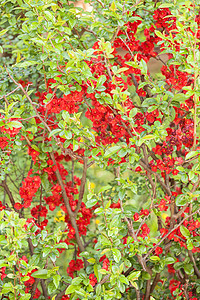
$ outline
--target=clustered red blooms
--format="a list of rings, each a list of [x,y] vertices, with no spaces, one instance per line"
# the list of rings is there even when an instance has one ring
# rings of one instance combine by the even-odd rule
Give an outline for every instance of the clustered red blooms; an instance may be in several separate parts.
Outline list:
[[[74,272],[78,271],[83,268],[84,265],[82,260],[80,259],[76,259],[76,262],[75,260],[71,260],[69,263],[69,267],[67,269],[67,273],[68,273],[70,277],[74,278]]]
[[[0,147],[3,151],[4,149],[8,144],[8,139],[5,137],[0,137]]]
[[[47,123],[51,130],[59,128],[56,123],[55,115],[65,110],[72,114],[78,112],[80,106],[87,98],[87,110],[84,115],[92,122],[92,128],[95,132],[96,143],[106,145],[116,143],[122,138],[128,143],[132,135],[144,132],[147,125],[152,126],[156,120],[162,125],[163,113],[157,109],[150,112],[138,112],[134,117],[135,127],[128,132],[129,122],[124,120],[118,111],[105,103],[101,104],[98,100],[101,91],[88,92],[88,86],[92,86],[90,82],[82,83],[82,90],[70,92],[58,98],[52,86],[57,81],[51,78],[47,83],[47,91],[43,92],[38,91],[36,95],[38,104],[38,113],[45,118],[48,114]],[[128,68],[122,73],[128,78],[115,77],[115,84],[110,80],[110,76],[114,76],[112,69],[108,75],[107,68],[102,60],[103,53],[99,47],[99,42],[95,43],[93,47],[95,56],[86,62],[96,80],[102,75],[106,76],[106,81],[102,84],[108,96],[113,99],[113,89],[120,87],[122,93],[132,84],[132,76],[138,84],[142,82],[142,75],[140,69],[125,64],[135,60],[148,62],[150,58],[156,56],[155,46],[161,39],[155,34],[155,30],[160,29],[167,36],[171,29],[176,29],[176,20],[171,15],[170,9],[156,9],[153,14],[154,24],[144,30],[145,41],[141,41],[136,38],[136,33],[141,21],[140,16],[134,14],[138,19],[133,22],[128,22],[118,33],[113,45],[114,66]],[[43,197],[44,202],[32,208],[31,212],[33,219],[28,219],[26,227],[30,224],[38,224],[42,229],[47,223],[48,208],[52,212],[59,206],[65,213],[65,219],[67,230],[67,238],[63,242],[74,246],[75,230],[70,221],[69,215],[64,204],[61,187],[57,181],[55,170],[59,170],[72,211],[76,210],[81,180],[74,175],[73,180],[68,180],[68,173],[63,164],[71,160],[70,157],[55,153],[55,165],[46,152],[46,166],[42,168],[39,149],[28,146],[28,154],[34,162],[34,168],[41,171],[37,174],[31,170],[25,178],[19,191],[23,202],[14,204],[16,209],[29,208],[41,185],[40,175],[47,174],[50,185],[51,196]],[[160,173],[163,178],[176,176],[179,172],[177,167],[183,165],[185,157],[193,145],[194,123],[189,110],[193,107],[193,98],[191,97],[178,107],[174,106],[175,118],[167,130],[165,141],[156,144],[152,151],[157,159],[152,159],[148,164],[152,172]],[[169,67],[163,66],[161,71],[169,87],[169,91],[175,90],[179,91],[185,86],[191,86],[193,78],[187,72],[179,71],[178,66],[174,65]],[[80,235],[86,235],[88,226],[93,216],[94,207],[89,209],[82,203],[76,220]],[[5,133],[10,135],[10,139],[4,136],[0,137],[0,150],[6,150],[9,146],[9,142],[19,133],[20,129],[7,129],[1,126],[1,134]],[[179,226],[168,235],[168,239],[186,248],[186,238],[182,235]],[[198,220],[192,218],[189,220],[185,220],[183,224],[190,232],[192,237],[195,238],[200,224]],[[84,267],[82,259],[78,258],[70,261],[67,272],[73,279],[74,273]],[[161,211],[167,212],[172,199],[167,195],[157,201],[156,207]],[[173,298],[173,291],[180,290],[179,295],[183,295],[183,286],[179,280],[171,279],[169,283],[169,289]],[[146,220],[149,215],[148,209],[143,209],[139,212],[134,213],[133,218],[135,222],[141,219]],[[150,230],[147,224],[143,223],[139,229],[138,236],[144,239],[149,236]],[[170,232],[170,217],[166,217],[164,226],[159,230],[162,237]],[[128,117],[134,106],[132,100],[128,96],[123,104]],[[103,269],[108,270],[111,264],[105,254],[100,260]],[[30,274],[34,271],[27,275],[31,278],[25,282],[26,291],[29,292],[35,280]],[[140,98],[147,96],[146,88],[135,89]],[[36,116],[35,120],[38,125],[38,135],[43,133],[43,128],[40,120]],[[153,253],[158,256],[164,255],[162,247],[157,246]],[[181,188],[177,187],[171,195],[175,198],[182,193]],[[90,284],[93,286],[98,282],[93,274],[89,274]],[[128,53],[123,57],[117,53],[117,48],[121,48]],[[5,268],[1,268],[0,271],[2,280],[6,277]],[[197,300],[195,292],[189,291],[190,299]],[[84,149],[79,148],[76,152],[79,156],[84,156]],[[168,272],[173,275],[175,271],[172,265],[168,265]],[[44,133],[44,142],[48,144],[52,140]],[[111,204],[111,208],[120,208],[120,202]],[[193,247],[192,252],[200,252],[200,247]],[[196,17],[196,22],[200,26],[200,13]],[[176,42],[172,45],[179,51],[180,45]],[[55,135],[61,142],[65,142],[65,138]],[[145,171],[139,166],[134,170],[138,172]],[[37,288],[33,298],[40,297]],[[31,83],[20,81],[23,87]],[[47,95],[53,95],[46,105]],[[108,164],[114,164],[114,160],[110,158]],[[62,297],[62,300],[70,299],[68,295]],[[74,147],[70,144],[67,148],[71,151]],[[176,151],[180,154],[176,157],[172,154]],[[187,208],[181,217],[189,213]],[[0,210],[5,208],[0,201]],[[124,157],[119,163],[127,162]],[[185,168],[191,169],[192,163]],[[36,142],[40,148],[42,142]],[[39,223],[41,217],[46,219]],[[34,137],[31,141],[34,145]],[[200,29],[197,34],[200,36]],[[171,54],[167,55],[171,58]]]
[[[6,268],[7,267],[2,267],[0,270],[1,279],[3,282],[3,279],[8,275],[5,274]]]
[[[30,207],[32,202],[33,198],[38,190],[41,184],[41,179],[39,176],[35,176],[31,177],[33,170],[31,169],[28,174],[28,175],[22,183],[22,187],[20,188],[19,193],[22,199],[23,199],[23,203],[16,203],[15,206],[16,209],[21,209],[22,207],[26,208]]]
[[[90,283],[92,286],[95,286],[97,282],[97,280],[94,274],[91,274],[89,275]]]
[[[0,149],[4,152],[9,156],[11,152],[12,146],[13,148],[13,144],[12,144],[16,135],[19,133],[22,126],[22,125],[17,128],[10,127],[10,129],[8,126],[7,128],[4,120],[3,119],[2,121],[3,117],[0,112],[0,121],[4,123],[5,125],[0,127]],[[8,123],[15,121],[19,121],[17,122],[21,121],[16,119],[17,118],[11,118],[13,119],[8,119],[7,122]],[[0,161],[1,163],[1,158]]]
[[[173,298],[173,299],[177,299],[176,298],[173,293],[178,291],[178,296],[183,296],[184,298],[184,286],[180,281],[173,279],[171,279],[169,283],[169,289]],[[190,291],[188,294],[190,300],[198,300],[197,297],[192,297],[196,295],[194,295],[194,292]]]
[[[79,91],[81,92],[76,91],[72,92],[72,91],[68,94],[60,98],[57,98],[54,92],[51,88],[51,84],[57,82],[53,79],[48,80],[47,88],[48,86],[48,91],[42,93],[37,91],[36,96],[39,97],[38,101],[40,104],[40,108],[37,110],[41,113],[45,113],[48,112],[48,114],[58,113],[62,111],[62,110],[66,110],[71,114],[78,112],[79,106],[83,100],[83,97],[84,91]],[[47,105],[45,105],[46,95],[48,94],[52,94],[52,98],[50,100]]]
[[[187,248],[186,241],[188,240],[181,234],[180,227],[179,227],[175,229],[171,232],[170,229],[170,217],[167,217],[165,221],[166,226],[165,228],[161,228],[160,231],[161,235],[164,236],[167,234],[168,234],[168,239],[174,241],[174,242],[178,242],[180,246],[185,248],[186,250]],[[197,220],[191,219],[190,221],[186,220],[183,223],[183,224],[189,231],[191,236],[195,241],[195,237],[198,236],[199,236],[198,231],[198,230],[200,227],[200,222]],[[192,250],[193,253],[200,252],[200,248],[198,247],[194,247]],[[183,217],[187,214],[189,213],[189,208],[186,208],[185,211],[182,216]],[[170,231],[170,234],[167,233],[169,233]]]

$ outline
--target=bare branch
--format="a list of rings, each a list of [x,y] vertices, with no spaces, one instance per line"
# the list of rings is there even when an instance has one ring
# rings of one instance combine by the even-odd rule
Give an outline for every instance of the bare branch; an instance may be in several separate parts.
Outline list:
[[[75,217],[77,216],[79,210],[83,199],[85,188],[86,181],[87,167],[87,160],[85,157],[84,160],[83,171],[82,175],[80,188],[79,195],[78,203],[76,209],[74,213]]]
[[[150,249],[146,255],[145,254],[144,259],[146,259],[160,244],[175,230],[179,227],[180,227],[180,225],[184,223],[185,220],[194,215],[200,212],[200,209],[197,210],[191,214],[187,216],[178,224],[165,235],[163,237],[154,247]]]

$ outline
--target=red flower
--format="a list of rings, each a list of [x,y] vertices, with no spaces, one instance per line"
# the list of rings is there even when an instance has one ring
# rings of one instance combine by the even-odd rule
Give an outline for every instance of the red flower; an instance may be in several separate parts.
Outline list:
[[[16,202],[14,206],[16,208],[14,209],[20,210],[23,206],[21,203],[17,202]]]
[[[96,276],[95,278],[94,274],[91,274],[89,275],[90,283],[92,286],[95,286],[97,282]]]
[[[162,211],[167,211],[168,207],[167,205],[166,207],[166,201],[163,199],[161,199],[160,204],[158,206],[159,210]]]
[[[134,221],[138,221],[140,217],[141,216],[137,213],[136,212],[133,216]]]
[[[157,247],[155,250],[155,253],[158,257],[160,253],[161,255],[163,253],[163,249],[161,247]]]
[[[2,267],[0,270],[1,279],[3,282],[3,280],[7,275],[5,273],[6,267]]]
[[[140,210],[140,215],[148,216],[149,214],[149,212],[146,208],[144,211],[143,207],[141,211]]]
[[[136,173],[137,172],[141,172],[142,170],[143,169],[139,166],[135,168]]]

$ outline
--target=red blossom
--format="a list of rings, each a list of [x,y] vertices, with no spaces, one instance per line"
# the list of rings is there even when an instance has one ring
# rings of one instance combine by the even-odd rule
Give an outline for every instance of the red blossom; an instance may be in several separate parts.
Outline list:
[[[95,286],[97,282],[96,276],[95,278],[94,274],[91,274],[89,275],[90,283],[92,286]]]

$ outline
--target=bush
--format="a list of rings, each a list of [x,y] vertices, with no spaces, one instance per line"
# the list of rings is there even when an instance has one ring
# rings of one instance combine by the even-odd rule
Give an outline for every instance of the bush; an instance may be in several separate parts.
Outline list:
[[[0,228],[0,241],[2,248],[0,255],[0,299],[22,300],[35,299],[97,299],[135,299],[139,300],[168,299],[200,299],[200,279],[199,262],[200,242],[199,234],[200,222],[200,188],[199,106],[200,86],[200,20],[199,1],[136,1],[90,1],[93,10],[89,12],[74,6],[74,2],[50,0],[3,0],[0,5],[1,23],[0,126],[1,175]],[[156,73],[149,72],[152,60],[162,63],[162,69]]]

